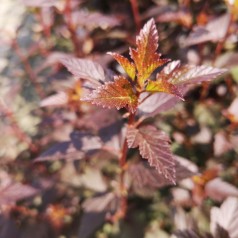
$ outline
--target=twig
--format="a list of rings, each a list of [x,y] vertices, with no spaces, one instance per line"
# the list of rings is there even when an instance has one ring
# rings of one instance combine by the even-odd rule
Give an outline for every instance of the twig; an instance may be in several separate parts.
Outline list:
[[[120,189],[120,206],[118,211],[111,217],[110,218],[111,221],[114,222],[125,217],[127,210],[127,189],[125,183],[125,178],[126,164],[127,166],[126,160],[128,151],[128,147],[126,138],[125,137],[123,144],[119,161],[120,169],[121,169],[119,185]],[[133,124],[135,121],[135,114],[131,113],[130,114],[128,122],[128,126]]]
[[[71,40],[74,46],[75,54],[77,57],[81,57],[83,54],[80,45],[81,45],[79,39],[78,39],[76,30],[74,24],[73,25],[72,15],[71,0],[66,0],[65,7],[64,11],[66,19],[66,25],[70,33]]]
[[[130,0],[131,8],[132,6],[133,15],[136,26],[136,29],[138,33],[141,28],[141,22],[139,13],[137,0]]]

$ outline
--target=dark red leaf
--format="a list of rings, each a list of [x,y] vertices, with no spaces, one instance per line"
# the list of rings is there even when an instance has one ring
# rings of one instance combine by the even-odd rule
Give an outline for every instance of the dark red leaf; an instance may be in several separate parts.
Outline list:
[[[176,183],[175,164],[174,158],[170,150],[169,137],[162,131],[157,130],[154,126],[143,126],[138,129],[133,127],[128,128],[127,136],[127,140],[129,148],[135,148],[139,146],[139,150],[142,158],[148,159],[149,165],[155,167],[158,172],[163,174],[165,178],[175,184]]]
[[[152,188],[158,188],[166,186],[173,184],[172,182],[167,180],[164,176],[163,174],[159,174],[155,168],[148,166],[146,163],[142,162],[138,162],[140,163],[130,165],[128,171],[132,179],[132,185],[139,188],[143,187]],[[176,182],[178,182],[183,179],[190,177],[198,173],[198,169],[196,165],[186,159],[183,158],[178,156],[174,156],[175,161],[176,175]]]

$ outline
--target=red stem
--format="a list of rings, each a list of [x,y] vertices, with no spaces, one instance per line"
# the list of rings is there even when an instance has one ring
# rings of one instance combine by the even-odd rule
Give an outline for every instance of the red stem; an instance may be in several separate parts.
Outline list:
[[[136,26],[137,33],[138,32],[139,32],[141,28],[141,22],[139,13],[138,4],[137,0],[130,0],[131,8],[132,6],[133,15]]]
[[[230,18],[226,31],[225,35],[222,41],[217,44],[215,51],[215,53],[212,64],[214,65],[217,58],[220,54],[224,46],[224,44],[229,34],[229,30],[231,25],[233,21],[233,17],[231,14]]]
[[[78,39],[76,30],[74,24],[73,25],[72,15],[71,0],[66,0],[66,3],[64,11],[66,19],[66,24],[68,29],[70,33],[71,40],[74,46],[74,50],[75,54],[77,57],[81,57],[83,55],[80,46],[81,45],[79,39]]]
[[[119,162],[121,171],[120,176],[120,208],[118,212],[116,213],[112,219],[114,221],[122,218],[125,217],[127,209],[127,189],[125,185],[124,176],[125,178],[126,165],[126,161],[128,149],[127,141],[125,137],[124,141]],[[129,125],[133,124],[135,121],[135,114],[130,113],[128,124]]]

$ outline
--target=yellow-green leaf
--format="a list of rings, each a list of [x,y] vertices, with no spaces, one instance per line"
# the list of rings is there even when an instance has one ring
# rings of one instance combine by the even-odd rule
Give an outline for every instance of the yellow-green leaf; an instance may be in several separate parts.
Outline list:
[[[140,32],[139,36],[137,36],[136,41],[137,48],[135,49],[131,49],[130,47],[130,55],[134,62],[136,67],[138,84],[142,87],[144,86],[144,83],[146,79],[148,79],[155,69],[169,61],[166,59],[162,59],[160,58],[161,54],[156,53],[158,46],[158,34],[155,23],[153,19],[149,20],[151,21],[148,21]]]
[[[156,81],[149,80],[147,85],[146,87],[146,91],[149,92],[155,93],[156,92],[162,92],[176,95],[177,96],[183,100],[183,98],[182,94],[181,94],[176,86],[172,84],[165,80],[161,79]]]
[[[131,79],[134,80],[135,78],[136,71],[134,63],[131,62],[126,58],[119,54],[115,53],[108,52],[108,54],[112,55],[114,58],[122,67]]]

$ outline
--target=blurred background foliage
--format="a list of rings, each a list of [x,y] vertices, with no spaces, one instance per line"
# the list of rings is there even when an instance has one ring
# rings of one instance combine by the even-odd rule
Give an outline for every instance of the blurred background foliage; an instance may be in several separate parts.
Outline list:
[[[149,1],[139,0],[104,1],[96,0],[34,0],[1,0],[0,13],[0,118],[0,208],[0,238],[30,237],[49,238],[55,237],[80,238],[93,237],[102,238],[117,237],[124,238],[212,237],[223,237],[238,238],[238,201],[238,155],[238,93],[237,89],[238,77],[238,1],[168,0]],[[79,152],[58,159],[50,154],[49,161],[34,163],[34,159],[38,158],[52,146],[69,140],[70,133],[77,129],[83,128],[90,119],[91,111],[95,109],[79,102],[80,92],[73,79],[59,61],[66,56],[74,56],[94,60],[107,68],[109,75],[111,70],[122,73],[122,69],[105,53],[111,51],[123,53],[127,51],[128,47],[135,44],[136,31],[152,16],[156,21],[160,38],[159,50],[165,57],[196,65],[205,64],[227,68],[230,72],[210,85],[204,84],[191,90],[188,94],[184,103],[180,103],[173,109],[162,114],[155,119],[156,126],[167,132],[172,140],[172,149],[175,154],[187,158],[197,166],[198,174],[175,185],[152,190],[145,188],[129,197],[128,214],[123,221],[112,223],[105,218],[110,201],[100,210],[95,209],[106,200],[111,201],[109,196],[105,193],[109,187],[113,187],[118,173],[117,159],[110,153],[97,153],[84,160],[77,160],[81,156]],[[58,107],[40,107],[41,100],[62,90],[67,90],[68,100]],[[234,210],[228,211],[219,222],[215,212],[222,213],[226,207],[233,206]],[[216,223],[227,235],[219,236],[213,228]],[[231,228],[225,221],[237,222]],[[97,120],[90,125],[97,128]],[[99,194],[98,200],[93,200],[95,194]],[[113,115],[107,112],[107,116]]]

